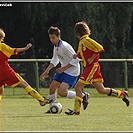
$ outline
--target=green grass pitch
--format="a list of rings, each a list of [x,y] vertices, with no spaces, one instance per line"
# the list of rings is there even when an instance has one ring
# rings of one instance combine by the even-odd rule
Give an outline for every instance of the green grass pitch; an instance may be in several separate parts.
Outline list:
[[[5,91],[0,107],[0,131],[31,131],[31,132],[35,131],[40,132],[38,131],[45,132],[64,131],[69,132],[69,131],[73,132],[77,131],[79,132],[102,131],[133,131],[133,110],[132,103],[133,99],[130,95],[131,105],[127,108],[125,104],[121,99],[118,98],[105,96],[99,94],[94,90],[96,89],[87,89],[89,93],[90,91],[91,96],[90,101],[88,108],[84,111],[81,106],[81,114],[79,115],[68,116],[64,113],[68,108],[73,109],[74,101],[74,99],[70,99],[66,98],[58,97],[57,101],[61,103],[63,105],[63,109],[61,114],[45,114],[43,113],[47,110],[49,106],[47,105],[43,107],[41,107],[37,101],[29,96],[28,96],[24,90],[16,87],[14,92],[12,92],[12,89],[5,89]],[[46,97],[48,93],[48,89],[42,89],[41,88],[40,93],[45,95]],[[12,93],[16,93],[13,96]],[[130,94],[132,93],[130,90]]]

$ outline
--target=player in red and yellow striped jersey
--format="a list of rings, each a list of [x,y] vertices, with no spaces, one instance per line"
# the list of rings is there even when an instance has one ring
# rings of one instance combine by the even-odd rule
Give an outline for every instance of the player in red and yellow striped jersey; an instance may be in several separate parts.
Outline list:
[[[87,24],[85,24],[87,23],[82,21],[75,24],[74,31],[75,29],[75,34],[79,40],[79,42],[78,51],[76,55],[74,55],[74,58],[78,57],[82,59],[83,61],[84,70],[75,86],[76,95],[74,107],[74,110],[70,110],[69,108],[69,112],[64,112],[68,115],[72,115],[74,114],[79,115],[80,113],[80,109],[82,102],[82,88],[84,88],[84,86],[88,84],[92,84],[100,94],[106,94],[109,96],[114,96],[120,98],[125,102],[128,107],[130,103],[130,101],[127,96],[129,96],[128,95],[127,91],[123,91],[117,90],[110,88],[104,87],[103,83],[104,81],[102,75],[100,71],[100,65],[98,62],[98,61],[100,57],[100,53],[105,51],[103,47],[98,43],[89,37],[89,36],[91,32]]]
[[[49,103],[50,101],[47,99],[46,99],[43,97],[34,89],[17,73],[12,69],[14,68],[11,68],[8,62],[8,59],[13,55],[18,55],[20,51],[21,52],[28,50],[31,46],[32,48],[32,44],[28,43],[25,47],[21,48],[12,48],[4,43],[2,43],[4,39],[5,35],[4,31],[0,27],[0,100],[1,102],[2,95],[4,91],[4,86],[7,85],[12,87],[12,88],[16,86],[20,86],[30,95],[34,98],[38,100],[41,106],[43,106]]]

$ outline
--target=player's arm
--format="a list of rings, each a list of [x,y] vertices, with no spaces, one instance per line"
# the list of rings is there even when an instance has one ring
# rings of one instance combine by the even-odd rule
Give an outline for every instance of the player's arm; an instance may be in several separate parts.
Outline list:
[[[74,57],[72,58],[76,59],[77,57],[81,59],[80,52],[78,52],[72,56]]]
[[[42,73],[41,78],[43,79],[48,76],[49,72],[54,66],[52,63],[50,63],[46,70]]]
[[[59,62],[58,56],[57,55],[55,51],[55,48],[53,51],[53,56],[48,67],[47,68],[43,73],[41,76],[42,80],[43,79],[48,76],[50,70],[54,67],[56,67]]]
[[[28,50],[31,46],[32,48],[32,44],[30,43],[28,44],[24,47],[20,48],[16,48],[16,52],[19,52],[17,53],[22,52]]]
[[[56,70],[58,73],[62,73],[63,72],[72,66],[69,62],[68,64],[62,67],[57,68]]]
[[[91,58],[88,58],[87,61],[90,65],[91,64],[97,56],[99,54],[94,53]]]
[[[56,70],[58,73],[62,73],[63,72],[72,66],[77,66],[77,63],[79,63],[80,59],[78,58],[74,59],[72,59],[68,64],[62,67],[57,68]]]
[[[77,53],[73,55],[73,57],[75,60],[78,56],[79,59],[81,59],[80,50],[81,49],[79,44]]]

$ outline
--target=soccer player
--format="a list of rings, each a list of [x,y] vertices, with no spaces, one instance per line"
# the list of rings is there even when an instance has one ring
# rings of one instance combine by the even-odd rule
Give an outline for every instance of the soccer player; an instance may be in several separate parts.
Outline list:
[[[19,53],[27,50],[31,47],[32,47],[32,44],[28,43],[25,47],[19,48],[12,48],[4,43],[1,42],[3,42],[5,37],[5,33],[1,27],[0,29],[0,100],[1,102],[2,95],[4,91],[4,86],[7,85],[12,87],[12,88],[16,86],[20,86],[20,87],[24,88],[25,91],[34,98],[38,100],[41,106],[43,106],[47,104],[50,104],[48,103],[52,101],[50,101],[47,99],[46,99],[43,97],[34,89],[17,73],[11,68],[8,62],[8,60],[11,56],[12,55],[18,55]]]
[[[73,59],[73,55],[76,54],[74,50],[70,44],[65,41],[64,42],[61,38],[61,33],[59,28],[51,26],[48,30],[49,37],[51,42],[54,46],[53,52],[53,56],[49,65],[46,70],[45,70],[41,76],[42,80],[43,79],[48,75],[50,70],[54,67],[56,67],[59,62],[61,65],[61,67],[57,68],[56,71],[55,75],[53,77],[52,81],[50,85],[49,94],[48,98],[51,100],[52,99],[54,99],[54,102],[57,98],[56,91],[57,89],[57,93],[62,97],[75,98],[77,92],[70,90],[74,85],[77,81],[78,77],[80,73],[80,65],[79,63],[80,59],[78,58]],[[88,98],[91,96],[83,91],[81,94],[84,100],[83,101],[83,109],[85,110],[88,104]],[[50,110],[49,110],[45,113],[50,113]]]
[[[76,54],[72,57],[76,58],[78,57],[82,59],[83,61],[84,70],[75,86],[76,95],[75,99],[74,110],[69,109],[69,111],[68,112],[64,112],[68,115],[72,115],[74,114],[79,115],[80,113],[80,109],[82,101],[82,88],[86,86],[84,85],[91,84],[92,84],[100,94],[106,94],[109,96],[114,96],[122,99],[126,104],[126,106],[129,106],[130,102],[130,101],[127,96],[129,96],[128,95],[127,91],[123,91],[117,90],[110,88],[105,88],[103,84],[104,81],[102,75],[100,71],[100,65],[98,62],[98,61],[100,57],[100,53],[105,51],[103,47],[97,42],[89,37],[91,33],[91,32],[87,24],[88,23],[81,21],[83,22],[77,22],[75,25],[74,29],[76,37],[79,39],[79,44],[77,54]]]

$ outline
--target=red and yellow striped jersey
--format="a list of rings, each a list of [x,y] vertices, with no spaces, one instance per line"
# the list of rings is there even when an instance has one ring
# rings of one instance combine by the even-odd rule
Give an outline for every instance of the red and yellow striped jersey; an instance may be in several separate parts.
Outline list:
[[[8,63],[8,59],[9,59],[11,55],[18,55],[18,52],[16,52],[16,48],[12,48],[4,43],[0,43],[0,87],[4,85],[4,86],[7,85],[14,87],[15,86],[19,83],[19,78],[18,80],[16,72],[12,69]]]
[[[103,45],[101,45],[89,37],[88,34],[85,35],[80,38],[78,49],[78,52],[77,53],[79,54],[79,58],[80,56],[83,60],[83,65],[85,68],[88,64],[87,59],[92,57],[94,53],[98,54],[97,56],[94,60],[93,63],[98,61],[100,57],[100,56],[99,52],[100,53],[105,51],[103,47],[101,46]]]
[[[16,48],[12,48],[4,43],[0,43],[0,68],[4,67],[7,65],[8,65],[8,59],[9,59],[11,55],[18,55],[18,52],[16,52]],[[4,69],[5,69],[6,68],[4,68]]]

